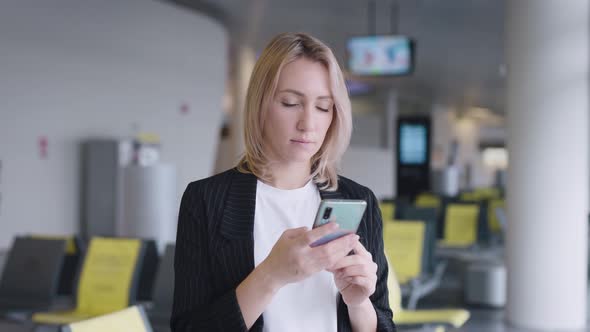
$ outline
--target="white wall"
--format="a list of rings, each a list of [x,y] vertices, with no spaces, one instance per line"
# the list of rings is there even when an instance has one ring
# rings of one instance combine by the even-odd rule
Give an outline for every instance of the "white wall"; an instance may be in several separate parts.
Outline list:
[[[379,113],[367,113],[365,114],[353,114],[353,130],[350,143],[352,146],[359,147],[382,147],[382,130],[383,114]]]
[[[371,189],[378,199],[385,198],[392,198],[395,194],[396,182],[393,150],[385,149],[377,147],[366,147],[350,146],[343,157],[341,165],[341,174]]]
[[[79,178],[78,143],[85,138],[106,136],[121,137],[132,134],[131,129],[135,123],[141,130],[159,134],[162,142],[162,160],[176,165],[178,174],[178,199],[189,181],[210,175],[214,164],[214,154],[222,116],[221,104],[226,78],[227,36],[224,28],[211,19],[164,2],[152,0],[85,1],[67,0],[42,1],[9,0],[0,2],[0,162],[0,247],[7,247],[15,234],[30,232],[56,234],[70,234],[78,230]],[[38,144],[40,135],[48,138],[48,159],[40,159]],[[189,112],[183,115],[179,109],[184,101],[190,106]]]
[[[395,135],[393,135],[395,119],[397,115],[398,101],[394,89],[386,96],[373,95],[350,98],[353,111],[353,129],[350,146],[343,157],[341,164],[341,174],[371,189],[378,199],[394,197],[396,184],[394,157]]]

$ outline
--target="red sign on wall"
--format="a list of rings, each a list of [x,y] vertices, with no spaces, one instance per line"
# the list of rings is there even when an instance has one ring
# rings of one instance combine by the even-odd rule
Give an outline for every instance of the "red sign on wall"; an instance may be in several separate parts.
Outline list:
[[[38,139],[38,143],[39,155],[40,159],[47,159],[48,157],[48,140],[46,136],[40,136]]]

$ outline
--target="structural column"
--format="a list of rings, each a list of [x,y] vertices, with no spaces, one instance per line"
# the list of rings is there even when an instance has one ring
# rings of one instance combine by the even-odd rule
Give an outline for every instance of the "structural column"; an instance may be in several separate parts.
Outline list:
[[[508,272],[508,299],[506,314],[508,322],[519,327],[551,331],[560,330],[582,330],[586,323],[587,289],[587,260],[589,168],[588,159],[589,146],[588,85],[589,0],[563,1],[539,0],[507,1],[507,24],[506,28],[508,77],[507,86],[507,111],[509,164],[507,190],[508,218],[506,257]]]
[[[255,54],[252,48],[243,45],[239,45],[234,47],[236,48],[236,54],[232,57],[234,72],[231,78],[232,84],[231,92],[233,109],[229,115],[229,136],[223,147],[228,150],[217,152],[225,154],[224,157],[217,167],[219,171],[235,167],[245,150],[244,141],[244,116],[246,95],[251,74],[255,64],[256,60]]]

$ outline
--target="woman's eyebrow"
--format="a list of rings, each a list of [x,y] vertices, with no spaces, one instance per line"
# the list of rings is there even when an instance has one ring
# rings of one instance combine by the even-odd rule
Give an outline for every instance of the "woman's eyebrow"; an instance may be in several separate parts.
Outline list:
[[[292,93],[301,97],[305,97],[305,94],[299,91],[292,89],[286,89],[279,91],[279,93],[286,92]],[[330,96],[320,96],[316,98],[319,99],[329,99],[331,100],[334,99]]]

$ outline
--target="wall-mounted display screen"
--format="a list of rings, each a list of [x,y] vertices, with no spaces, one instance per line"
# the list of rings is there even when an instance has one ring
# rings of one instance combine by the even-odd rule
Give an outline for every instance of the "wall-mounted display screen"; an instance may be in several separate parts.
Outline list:
[[[365,36],[352,38],[348,41],[347,48],[349,56],[348,61],[349,68],[352,73],[358,75],[402,75],[409,74],[413,69],[414,49],[412,40],[404,36]]]
[[[407,123],[405,124],[401,124],[399,129],[400,133],[399,137],[400,141],[400,153],[399,155],[401,164],[414,165],[418,165],[426,163],[427,159],[428,148],[427,145],[428,135],[426,126],[421,124],[413,124]]]

